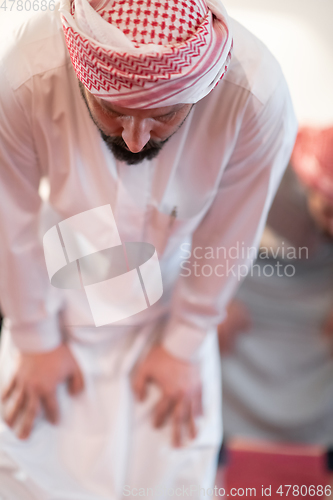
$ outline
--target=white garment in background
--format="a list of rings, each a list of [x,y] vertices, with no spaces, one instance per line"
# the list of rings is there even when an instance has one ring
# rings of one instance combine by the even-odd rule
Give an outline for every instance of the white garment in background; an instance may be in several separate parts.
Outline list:
[[[221,437],[219,419],[219,366],[214,360],[217,349],[210,339],[227,303],[237,287],[238,276],[225,268],[225,276],[179,276],[181,259],[185,257],[181,245],[192,240],[193,247],[232,247],[241,242],[248,248],[259,243],[268,209],[289,158],[296,133],[296,123],[287,87],[279,66],[262,44],[237,23],[233,21],[234,55],[227,75],[210,94],[194,106],[187,120],[153,161],[132,166],[116,161],[102,140],[82,100],[64,40],[58,12],[46,12],[29,21],[1,47],[0,70],[0,156],[1,166],[0,204],[1,268],[0,299],[8,327],[2,347],[1,385],[9,378],[15,358],[12,340],[18,349],[34,351],[56,348],[65,334],[84,372],[87,389],[75,400],[59,389],[63,419],[56,428],[40,420],[29,441],[20,443],[4,425],[0,437],[1,446],[53,498],[108,499],[119,498],[127,477],[150,486],[154,484],[191,484],[193,477],[208,485],[214,478],[214,457]],[[37,222],[41,204],[38,188],[41,176],[49,177],[51,213],[45,208],[42,236],[56,222],[90,209],[110,203],[122,241],[145,241],[156,246],[161,268],[164,291],[162,299],[145,311],[114,325],[95,328],[83,291],[54,289],[49,284]],[[207,402],[198,438],[187,448],[176,452],[169,447],[170,429],[152,430],[149,411],[152,399],[144,407],[133,403],[128,372],[141,355],[164,315],[168,315],[161,342],[171,353],[185,359],[202,359],[202,366],[209,366],[209,376],[203,378],[203,389]],[[201,259],[200,265],[249,265],[247,256],[225,263],[222,252],[217,260]],[[55,483],[65,491],[53,497]],[[137,424],[131,428],[130,418],[137,418]]]

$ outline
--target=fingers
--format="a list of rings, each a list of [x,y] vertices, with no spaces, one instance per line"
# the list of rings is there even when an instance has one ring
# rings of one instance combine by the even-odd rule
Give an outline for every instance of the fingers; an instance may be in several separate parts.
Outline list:
[[[4,418],[6,423],[11,427],[16,427],[17,436],[21,439],[26,439],[30,434],[36,417],[40,407],[39,396],[36,392],[32,391],[28,392],[22,388],[12,394],[12,398],[7,403],[5,410],[5,414]],[[56,423],[59,418],[59,410],[55,393],[41,397],[47,419],[52,423]]]
[[[68,391],[71,395],[75,395],[82,391],[84,388],[84,380],[81,371],[78,369],[75,373],[68,378],[67,385]]]
[[[194,439],[196,437],[197,433],[197,427],[195,421],[195,415],[194,406],[194,402],[191,402],[189,403],[188,420],[187,422],[188,432],[190,439]]]
[[[17,419],[20,413],[24,407],[26,401],[25,392],[22,387],[13,392],[11,398],[6,399],[6,404],[4,410],[4,419],[8,426],[12,427]]]
[[[70,393],[75,394],[81,391],[84,386],[84,380],[79,367],[69,349],[67,345],[63,344],[52,351],[44,353],[21,353],[15,377],[11,381],[2,394],[5,421],[18,432],[19,437],[23,439],[29,436],[37,413],[42,403],[46,417],[51,423],[56,423],[59,418],[59,410],[56,398],[56,389],[58,385],[67,381]]]
[[[176,404],[173,411],[172,426],[172,442],[174,447],[180,447],[182,443],[183,426],[187,419],[188,415],[188,410],[187,406],[181,398]]]
[[[33,392],[27,395],[26,404],[23,410],[18,427],[17,435],[19,439],[27,439],[29,436],[32,430],[34,422],[40,407],[39,402],[38,396]]]
[[[154,426],[157,428],[162,427],[169,416],[173,408],[174,404],[174,402],[166,397],[162,397],[162,398],[157,404],[155,407],[153,416]]]
[[[10,383],[7,387],[3,392],[1,398],[4,403],[10,396],[15,389],[17,381],[16,377],[13,377]]]
[[[8,401],[4,418],[7,424],[11,427],[17,427],[17,434],[20,439],[26,439],[30,434],[36,417],[40,407],[40,401],[42,401],[46,417],[51,423],[56,424],[59,419],[59,408],[56,396],[56,393],[43,396],[38,395],[38,393],[34,391],[27,392],[22,389],[13,394],[12,401]]]
[[[175,447],[181,447],[186,437],[191,439],[195,439],[198,433],[196,421],[196,417],[203,415],[202,395],[200,390],[197,394],[187,398],[183,397],[179,398],[173,409],[172,422],[172,442]]]
[[[171,417],[172,441],[175,446],[181,446],[184,430],[187,436],[194,438],[196,434],[195,417],[202,412],[201,397],[200,389],[201,385],[200,368],[198,364],[184,361],[177,358],[170,354],[161,346],[157,345],[150,350],[146,358],[137,366],[136,370],[133,374],[132,383],[133,389],[139,401],[144,399],[146,395],[146,390],[149,383],[156,384],[162,396],[154,408],[153,415],[153,419],[155,427],[159,427],[163,425],[167,418]]]
[[[68,363],[68,367],[66,380],[68,393],[72,395],[76,395],[84,389],[84,379],[82,373],[78,364],[71,350],[68,345],[64,344],[62,347],[64,351],[67,358]]]
[[[59,418],[59,408],[56,396],[56,393],[52,393],[42,398],[42,401],[46,417],[51,423],[55,424],[58,422]]]

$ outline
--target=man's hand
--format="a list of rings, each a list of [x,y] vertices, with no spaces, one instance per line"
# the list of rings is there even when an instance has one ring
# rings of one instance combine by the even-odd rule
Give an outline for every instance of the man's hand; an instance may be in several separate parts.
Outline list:
[[[153,418],[153,423],[156,428],[160,427],[170,418],[172,422],[172,439],[174,446],[180,447],[184,440],[184,434],[186,431],[190,438],[195,438],[197,431],[195,421],[195,417],[202,414],[202,402],[201,383],[199,365],[186,362],[174,357],[170,354],[161,346],[154,346],[138,367],[134,375],[133,384],[134,391],[140,401],[145,400],[147,389],[147,385],[151,382],[157,384],[162,394],[161,398],[154,409]]]
[[[17,370],[9,385],[2,394],[3,408],[3,418],[10,427],[15,427],[18,438],[25,439],[29,437],[36,417],[41,408],[44,410],[46,418],[52,423],[57,423],[59,416],[59,410],[56,395],[57,385],[67,381],[69,393],[73,395],[81,391],[84,386],[83,378],[79,368],[70,350],[66,344],[62,344],[53,351],[40,353],[20,353]]]

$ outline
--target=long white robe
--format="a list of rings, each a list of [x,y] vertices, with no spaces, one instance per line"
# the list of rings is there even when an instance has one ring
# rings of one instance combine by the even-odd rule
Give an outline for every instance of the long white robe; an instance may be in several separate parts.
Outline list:
[[[221,439],[219,366],[215,331],[226,305],[239,284],[238,266],[249,265],[251,259],[246,254],[225,260],[224,253],[199,259],[184,249],[212,247],[258,246],[267,212],[289,158],[296,133],[296,122],[286,84],[278,64],[264,46],[238,23],[233,22],[234,57],[227,75],[209,95],[194,106],[187,120],[153,161],[131,166],[116,161],[102,140],[81,98],[76,77],[68,56],[57,11],[43,13],[27,23],[1,46],[0,69],[0,143],[1,179],[0,194],[1,268],[0,295],[1,307],[6,317],[1,350],[0,385],[4,385],[14,371],[17,350],[41,351],[54,348],[66,337],[84,373],[86,391],[76,398],[69,397],[63,387],[59,388],[61,423],[53,428],[41,416],[29,440],[23,443],[1,422],[0,446],[42,491],[47,499],[105,500],[122,498],[125,485],[135,488],[181,487],[199,483],[204,488],[212,485],[216,453]],[[145,241],[153,244],[157,249],[163,280],[164,295],[155,305],[136,315],[113,325],[95,328],[84,291],[55,289],[49,284],[40,237],[56,223],[81,212],[107,204],[111,205],[122,241]],[[142,404],[135,403],[130,385],[131,369],[155,339],[160,340],[168,351],[182,359],[198,359],[202,368],[204,410],[198,437],[179,451],[170,447],[170,426],[157,431],[151,426],[151,409],[158,396],[157,387],[151,387],[148,400]],[[49,207],[43,207],[38,192],[41,177],[48,177],[50,184]],[[208,277],[206,265],[220,268]],[[186,260],[192,275],[179,267]],[[167,494],[155,493],[153,498],[164,499]]]

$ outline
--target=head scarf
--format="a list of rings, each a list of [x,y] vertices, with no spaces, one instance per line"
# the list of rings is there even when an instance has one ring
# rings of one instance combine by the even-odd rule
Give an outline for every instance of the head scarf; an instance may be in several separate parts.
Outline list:
[[[207,95],[224,75],[231,59],[232,39],[227,13],[219,0],[89,0],[63,0],[60,9],[65,37],[71,60],[78,78],[93,95],[124,107],[133,108],[154,108],[183,103],[195,103]]]
[[[309,187],[319,190],[327,197],[333,199],[333,127],[322,129],[317,129],[305,127],[299,130],[291,160],[293,167],[303,183]]]

